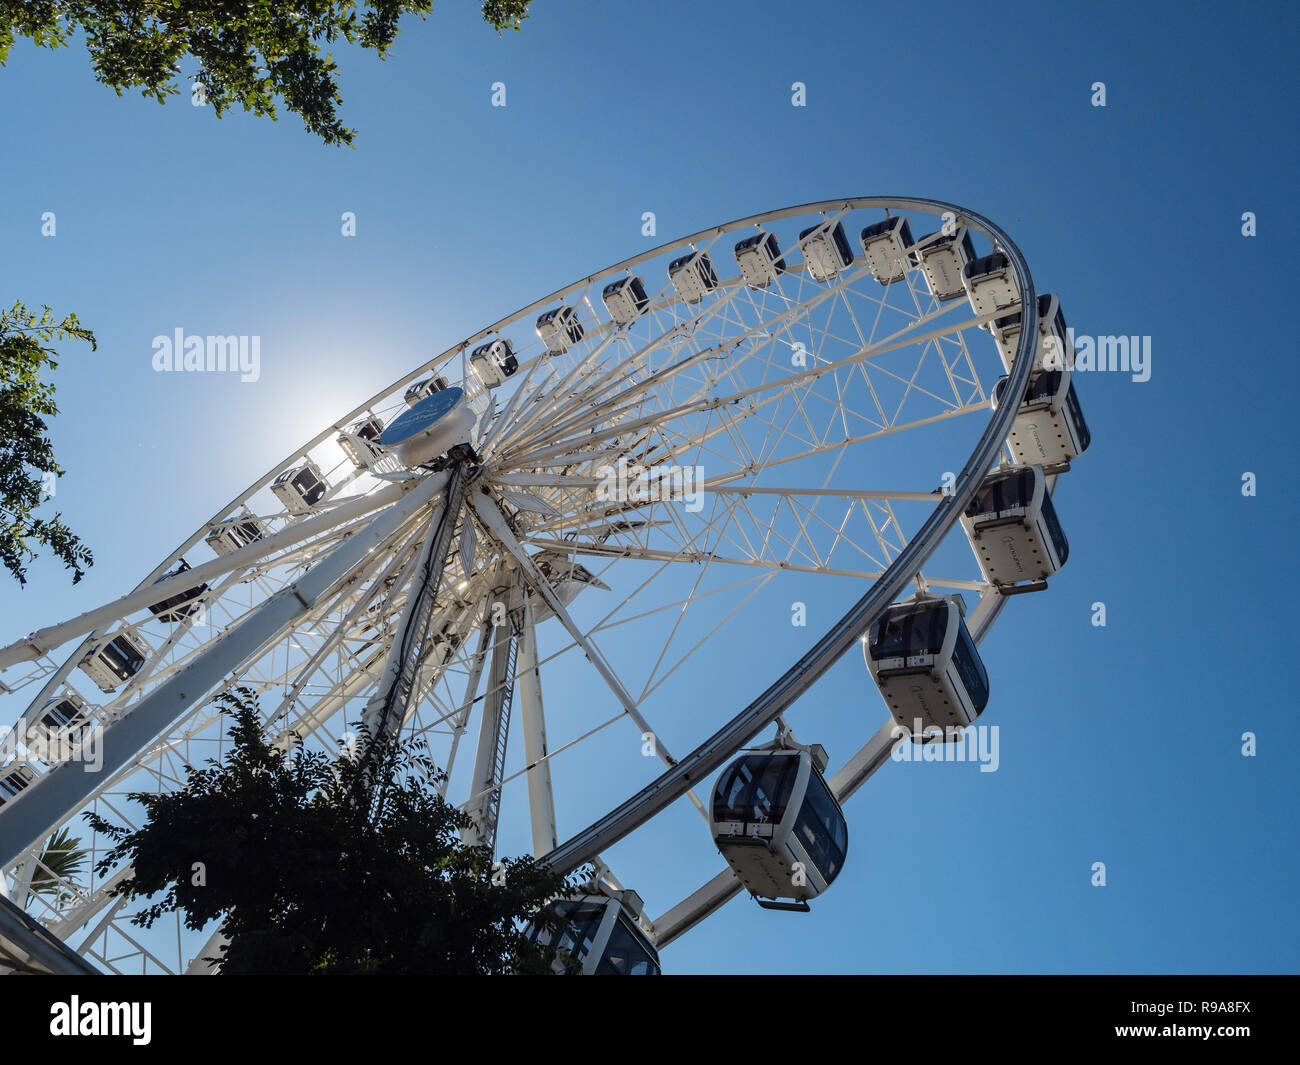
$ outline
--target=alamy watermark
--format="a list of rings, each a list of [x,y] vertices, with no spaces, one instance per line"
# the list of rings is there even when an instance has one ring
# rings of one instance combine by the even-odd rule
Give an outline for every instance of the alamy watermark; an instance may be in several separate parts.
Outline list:
[[[151,1043],[151,1002],[123,1001],[114,1002],[82,1001],[78,995],[72,995],[68,1001],[56,1001],[50,1007],[49,1033],[53,1036],[87,1037],[92,1036],[129,1037],[133,1045],[143,1046]]]
[[[1072,372],[1113,372],[1130,373],[1134,382],[1142,383],[1150,380],[1152,338],[1148,336],[1102,336],[1076,335],[1073,327],[1067,327],[1067,342],[1074,354]],[[1050,371],[1064,368],[1063,354],[1057,350],[1060,346],[1055,337],[1050,337],[1043,361],[1044,367]]]
[[[16,726],[0,725],[0,765],[8,764],[12,758],[16,763],[37,760],[48,765],[66,762],[81,762],[84,773],[97,772],[103,770],[103,727],[98,722],[82,729],[69,732],[53,730],[46,732],[46,727],[39,722],[31,726],[20,716]],[[23,742],[23,751],[18,749],[20,737]]]
[[[615,466],[604,465],[596,471],[601,480],[597,488],[597,497],[604,501],[633,502],[661,502],[680,500],[684,502],[686,510],[695,513],[703,508],[703,488],[704,472],[702,466],[657,465],[648,467],[637,464],[629,464],[626,458],[620,458]]]
[[[256,382],[260,377],[260,336],[212,336],[186,335],[182,328],[177,327],[171,336],[159,335],[153,339],[152,368],[158,372],[223,372],[238,373],[242,382]]]
[[[962,728],[933,726],[925,727],[920,719],[915,719],[911,730],[902,725],[895,725],[891,734],[893,741],[890,757],[895,762],[970,762],[979,764],[979,773],[996,772],[1000,764],[999,725],[972,725]]]

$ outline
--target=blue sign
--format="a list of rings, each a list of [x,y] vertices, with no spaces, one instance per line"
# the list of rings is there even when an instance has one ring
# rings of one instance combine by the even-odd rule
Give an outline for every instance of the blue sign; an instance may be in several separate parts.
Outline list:
[[[450,412],[464,395],[461,387],[450,387],[428,396],[397,418],[384,430],[379,439],[381,446],[390,447],[427,431]]]

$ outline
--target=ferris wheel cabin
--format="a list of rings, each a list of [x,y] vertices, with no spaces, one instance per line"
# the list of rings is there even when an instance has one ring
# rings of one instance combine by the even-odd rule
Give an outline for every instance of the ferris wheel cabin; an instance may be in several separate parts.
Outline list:
[[[106,694],[113,694],[118,687],[131,679],[143,666],[151,649],[141,637],[131,632],[123,631],[113,639],[91,650],[79,664],[83,672]]]
[[[20,762],[15,762],[6,767],[0,769],[0,806],[18,797],[35,779],[35,775],[29,766]]]
[[[569,348],[583,339],[584,331],[575,309],[567,305],[544,312],[536,321],[535,331],[545,346],[548,355],[555,356],[564,354]]]
[[[969,228],[961,224],[951,233],[945,234],[941,231],[923,236],[913,254],[914,260],[920,266],[930,292],[936,300],[943,302],[954,299],[965,294],[963,271],[967,264],[976,258]]]
[[[264,523],[244,507],[240,514],[217,525],[205,536],[205,541],[218,556],[226,556],[265,537],[268,533]]]
[[[1090,434],[1068,370],[1038,371],[1032,376],[1006,442],[1017,464],[1055,466],[1068,463],[1079,457],[1090,445]],[[1004,395],[1008,378],[1003,376],[995,385],[992,400],[995,409],[999,406]]]
[[[1005,594],[1044,588],[1046,579],[1058,572],[1068,558],[1069,546],[1058,519],[1041,466],[1027,466],[996,472],[986,478],[962,516],[962,524],[974,548],[982,572],[987,580]]]
[[[303,464],[285,471],[276,477],[271,486],[271,491],[292,515],[306,512],[324,497],[328,487],[316,463],[309,460]]]
[[[24,741],[30,750],[44,761],[53,762],[58,748],[76,744],[93,724],[92,709],[80,695],[70,689],[65,689],[64,694],[48,701],[44,704],[36,721],[27,728]]]
[[[765,288],[785,272],[786,266],[775,234],[762,232],[737,242],[734,247],[734,254],[745,284],[753,288]]]
[[[535,925],[526,933],[542,945],[553,945],[561,955],[555,963],[555,973],[575,975],[661,975],[661,969],[657,950],[640,926],[641,901],[634,891],[619,891],[609,895],[591,894],[555,902],[547,907],[549,914],[563,922],[559,930],[542,929]]]
[[[1074,369],[1074,353],[1059,298],[1056,294],[1043,294],[1038,297],[1039,337],[1036,358],[1036,371],[1047,370]],[[1021,312],[1017,310],[990,323],[988,327],[993,335],[1005,368],[1009,373],[1015,358],[1021,330]]]
[[[404,402],[408,408],[412,408],[429,396],[448,389],[448,381],[443,377],[435,375],[420,381],[416,382],[407,388],[404,394]]]
[[[669,279],[681,299],[688,303],[700,303],[706,294],[718,287],[718,279],[708,252],[698,251],[684,255],[670,262],[668,269]]]
[[[499,338],[473,348],[470,357],[470,366],[486,388],[497,388],[518,371],[518,361],[509,341],[503,338]]]
[[[866,664],[898,724],[916,734],[964,727],[974,722],[988,703],[989,685],[986,670],[964,621],[960,598],[915,601],[892,605],[872,626],[863,647]]]
[[[203,583],[194,587],[175,594],[149,607],[150,612],[161,621],[173,623],[182,621],[197,612],[202,605],[196,601],[209,590],[207,583]],[[182,557],[176,568],[160,576],[155,583],[188,571],[192,568]]]
[[[847,825],[841,808],[821,775],[827,762],[824,749],[817,745],[810,749],[772,749],[743,755],[721,771],[712,793],[711,816],[715,845],[757,902],[765,908],[808,911],[807,901],[824,892],[842,869],[847,853]]]
[[[629,325],[647,309],[650,302],[645,290],[643,280],[638,276],[631,276],[608,283],[602,290],[602,299],[613,321],[620,326]]]
[[[383,420],[373,415],[346,427],[338,436],[337,441],[341,449],[357,469],[367,469],[383,454],[378,442],[384,427]]]
[[[1007,256],[1001,252],[995,252],[989,255],[967,262],[962,270],[962,280],[969,302],[976,315],[989,314],[1018,305],[1020,300],[1013,269]]]
[[[896,283],[903,280],[912,261],[909,251],[913,242],[909,223],[906,218],[895,216],[864,228],[859,236],[864,255],[876,281],[882,284]]]
[[[843,223],[838,221],[828,229],[825,223],[804,229],[799,234],[799,240],[809,273],[816,281],[824,283],[836,277],[853,263],[854,256],[844,232]]]

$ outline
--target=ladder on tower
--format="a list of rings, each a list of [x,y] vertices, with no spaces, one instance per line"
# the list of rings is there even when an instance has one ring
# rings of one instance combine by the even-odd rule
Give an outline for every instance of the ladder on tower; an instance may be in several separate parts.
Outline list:
[[[458,526],[466,489],[466,474],[462,464],[458,463],[451,467],[438,520],[431,526],[419,558],[419,564],[412,579],[406,603],[378,687],[365,708],[364,718],[373,731],[396,733],[404,723],[414,696],[421,663],[428,650],[432,624],[438,605],[438,593],[442,586],[448,557]]]
[[[519,627],[517,619],[512,615],[509,622],[510,628],[504,652],[504,674],[501,680],[500,708],[496,720],[496,733],[494,745],[494,757],[491,770],[491,790],[487,798],[482,838],[482,843],[495,851],[502,784],[505,774],[505,764],[517,668]]]

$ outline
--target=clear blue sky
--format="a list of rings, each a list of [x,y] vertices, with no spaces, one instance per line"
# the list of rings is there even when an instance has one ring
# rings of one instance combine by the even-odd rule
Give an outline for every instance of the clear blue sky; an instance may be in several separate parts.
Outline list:
[[[1294,595],[1278,577],[1293,562],[1296,348],[1290,320],[1296,242],[1296,21],[1286,5],[1091,4],[1049,12],[1037,4],[667,3],[644,5],[541,3],[521,33],[498,39],[468,3],[446,4],[425,24],[408,19],[391,60],[341,53],[345,120],[360,130],[356,150],[323,147],[289,114],[278,122],[117,96],[95,82],[79,46],[53,54],[20,43],[0,75],[0,123],[8,150],[0,199],[0,296],[76,312],[101,341],[98,353],[69,347],[58,374],[59,509],[93,545],[98,564],[75,590],[53,564],[34,565],[27,590],[0,584],[1,642],[122,593],[210,514],[326,422],[443,348],[558,286],[642,249],[641,212],[656,211],[660,241],[768,208],[847,195],[927,195],[966,204],[1000,223],[1025,251],[1041,290],[1060,291],[1077,332],[1151,336],[1152,379],[1093,373],[1079,382],[1095,442],[1060,499],[1073,553],[1049,594],[1015,602],[984,647],[995,694],[984,721],[1002,725],[999,772],[960,765],[887,765],[851,802],[848,868],[810,916],[765,913],[741,898],[663,955],[669,972],[1296,971],[1298,934],[1292,654],[1277,641],[1293,629]],[[193,334],[260,334],[264,372],[257,385],[151,372],[152,338],[181,326]],[[718,720],[756,693],[752,666],[782,646],[789,660],[812,638],[755,621],[728,636],[738,658],[709,682]],[[627,862],[655,913],[671,900],[655,892],[699,820],[676,811]],[[844,662],[815,691],[819,705],[872,731],[883,714],[858,662]],[[830,622],[844,597],[810,601],[810,629]],[[340,212],[357,212],[357,239],[339,237]],[[807,83],[807,108],[790,106],[791,82]],[[1108,887],[1090,886],[1092,862],[1107,862]],[[506,82],[508,107],[488,105],[494,81]],[[1240,235],[1242,212],[1257,213],[1258,237]],[[1108,627],[1090,625],[1092,602],[1106,602]],[[1241,496],[1242,472],[1258,475],[1258,497]],[[1242,732],[1258,735],[1258,756],[1241,757]],[[40,236],[44,211],[57,213],[57,238]],[[1107,107],[1090,106],[1093,82],[1106,82]],[[560,806],[583,810],[580,783]]]

